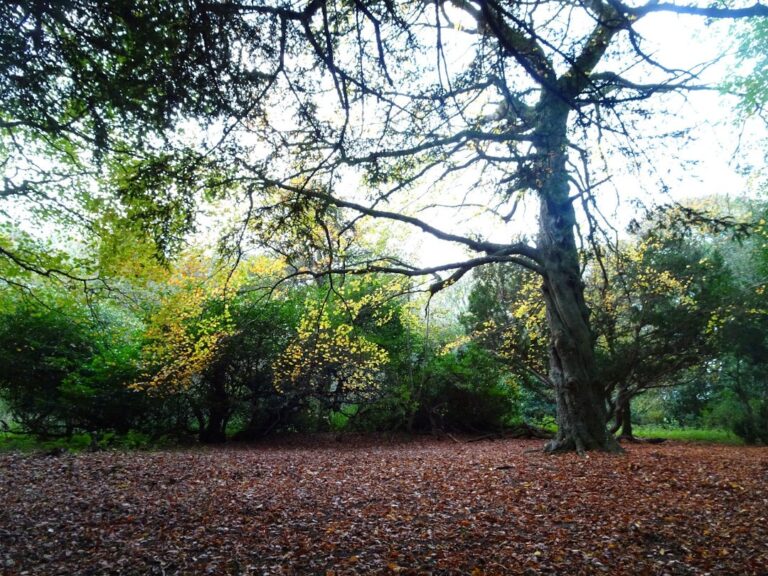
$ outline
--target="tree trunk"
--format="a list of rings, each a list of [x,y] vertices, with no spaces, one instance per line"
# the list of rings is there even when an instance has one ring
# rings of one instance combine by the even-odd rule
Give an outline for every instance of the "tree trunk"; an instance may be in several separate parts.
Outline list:
[[[543,294],[546,302],[548,327],[550,331],[550,377],[556,392],[558,432],[555,438],[546,445],[546,451],[553,452],[576,450],[579,454],[589,450],[620,451],[617,441],[607,431],[607,411],[604,391],[597,377],[593,338],[589,323],[589,312],[584,299],[584,292],[575,237],[576,218],[569,192],[568,174],[566,169],[567,151],[566,123],[569,110],[567,106],[550,100],[541,102],[542,109],[550,112],[542,119],[537,143],[540,159],[536,172],[539,184],[540,212],[538,245],[543,273]]]
[[[211,409],[208,421],[205,427],[200,431],[199,438],[200,442],[205,443],[222,443],[226,441],[225,424],[226,420],[224,415],[217,409],[211,408]]]
[[[547,306],[547,319],[551,334],[550,351],[550,378],[555,388],[557,407],[557,419],[558,429],[556,437],[546,445],[546,450],[551,452],[575,450],[580,453],[590,450],[617,451],[619,447],[606,428],[606,407],[602,387],[597,380],[591,334],[587,320],[582,311],[583,299],[581,289],[562,277],[549,274],[544,282],[544,293]]]
[[[628,398],[617,407],[617,425],[621,428],[620,436],[621,438],[634,439],[631,415],[631,405]]]
[[[626,383],[622,383],[619,387],[619,390],[616,401],[615,416],[615,423],[611,430],[612,435],[620,430],[620,438],[634,440],[631,417],[631,397],[627,389]]]
[[[199,440],[203,443],[222,443],[226,441],[226,424],[228,420],[229,412],[229,400],[226,389],[226,371],[224,367],[217,367],[212,374],[212,380],[207,395],[207,403],[208,418],[205,426],[200,429]]]

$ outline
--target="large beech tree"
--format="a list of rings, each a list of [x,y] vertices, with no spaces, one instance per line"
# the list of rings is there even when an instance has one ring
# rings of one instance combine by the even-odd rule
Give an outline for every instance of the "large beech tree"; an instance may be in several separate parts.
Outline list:
[[[650,102],[702,86],[695,67],[681,71],[647,54],[637,26],[650,15],[661,13],[712,19],[766,17],[768,5],[734,3],[590,0],[369,2],[364,0],[254,1],[160,0],[111,1],[73,0],[65,2],[11,1],[0,7],[0,126],[6,172],[2,200],[22,200],[70,214],[85,206],[95,223],[107,197],[121,200],[110,213],[129,217],[168,254],[191,227],[201,198],[229,198],[244,210],[223,236],[222,247],[238,262],[252,245],[271,246],[291,262],[303,232],[314,242],[295,263],[294,275],[392,273],[430,279],[421,286],[433,295],[476,267],[495,262],[514,262],[540,275],[551,336],[549,370],[558,405],[558,433],[547,450],[617,449],[606,429],[606,398],[595,368],[594,345],[582,284],[576,206],[587,210],[588,238],[597,234],[596,186],[605,176],[605,149],[637,151],[635,121],[652,108]],[[372,219],[390,221],[467,249],[463,260],[424,267],[386,253],[353,250],[356,230]],[[455,227],[430,217],[450,205],[467,219],[480,211],[508,229],[506,240],[496,241],[479,229]],[[513,234],[525,196],[538,202],[538,230],[528,238]],[[0,255],[15,267],[46,268],[16,249],[11,235],[0,244]],[[52,190],[68,179],[82,191],[58,206]],[[35,154],[55,158],[58,169],[30,158],[29,142],[36,142]],[[99,193],[82,179],[84,175],[100,179]],[[458,201],[443,200],[459,187]]]

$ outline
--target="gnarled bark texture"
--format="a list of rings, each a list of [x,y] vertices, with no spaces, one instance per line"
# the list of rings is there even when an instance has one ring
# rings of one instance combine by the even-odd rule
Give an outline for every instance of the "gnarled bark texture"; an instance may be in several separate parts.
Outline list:
[[[593,338],[589,323],[589,311],[585,301],[575,237],[576,218],[569,192],[566,164],[567,156],[566,126],[569,109],[566,105],[553,100],[541,102],[542,122],[539,128],[539,140],[537,144],[541,157],[537,172],[540,176],[540,218],[538,244],[543,272],[543,294],[547,308],[547,320],[551,335],[550,350],[550,378],[556,391],[558,432],[555,438],[547,444],[546,450],[551,452],[575,450],[579,452],[590,450],[616,451],[621,449],[607,430],[607,411],[603,388],[598,380],[594,353]]]

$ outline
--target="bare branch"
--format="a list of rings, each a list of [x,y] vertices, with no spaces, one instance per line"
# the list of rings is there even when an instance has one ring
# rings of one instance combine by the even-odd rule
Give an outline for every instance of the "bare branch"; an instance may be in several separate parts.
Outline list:
[[[509,130],[499,133],[486,132],[475,129],[467,129],[458,132],[452,136],[433,139],[412,147],[393,150],[385,150],[373,152],[365,156],[343,158],[346,163],[353,166],[367,163],[371,163],[381,159],[407,157],[450,144],[465,143],[473,141],[498,142],[502,143],[511,141],[526,142],[532,140],[531,136],[519,133],[514,130]]]

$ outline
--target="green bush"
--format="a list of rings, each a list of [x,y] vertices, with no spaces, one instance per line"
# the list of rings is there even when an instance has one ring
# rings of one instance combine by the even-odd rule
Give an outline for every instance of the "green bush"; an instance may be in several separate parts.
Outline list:
[[[453,352],[434,357],[424,368],[421,375],[423,383],[415,423],[417,427],[447,430],[470,431],[497,429],[521,420],[520,390],[517,384],[504,370],[501,364],[488,352],[473,344],[469,344]]]
[[[42,437],[63,435],[70,436],[76,432],[101,432],[112,430],[124,433],[137,424],[145,409],[145,397],[128,389],[128,385],[136,375],[139,347],[131,338],[131,332],[119,326],[96,326],[87,312],[75,303],[67,302],[63,309],[22,303],[7,307],[0,315],[0,394],[13,421],[24,431]]]
[[[748,444],[754,444],[761,443],[768,446],[768,403],[764,402],[762,404],[755,406],[752,413],[745,415],[734,424],[734,432]]]
[[[718,426],[731,430],[748,444],[768,444],[768,388],[766,384],[765,371],[768,362],[749,362],[741,358],[724,363],[719,378],[717,393],[705,407],[703,420],[707,426]]]

